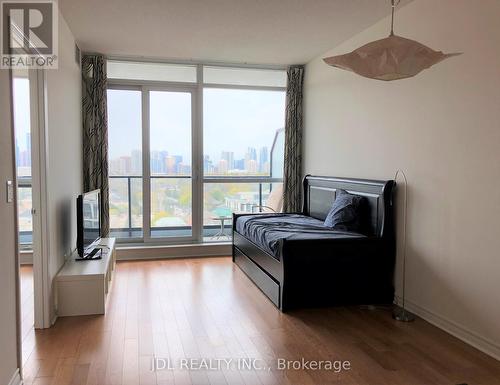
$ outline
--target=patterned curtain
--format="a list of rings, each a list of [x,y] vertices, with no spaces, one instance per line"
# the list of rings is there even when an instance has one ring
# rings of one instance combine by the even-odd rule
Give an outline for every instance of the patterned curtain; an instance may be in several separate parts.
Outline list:
[[[293,66],[288,68],[287,75],[286,108],[285,135],[284,166],[284,189],[283,212],[300,212],[302,203],[301,189],[302,135],[303,118],[302,113],[303,90],[304,66]]]
[[[82,59],[83,136],[83,175],[84,179],[83,183],[85,192],[97,189],[101,189],[101,233],[103,237],[107,237],[109,233],[109,196],[108,173],[108,138],[107,115],[107,92],[106,59],[100,55],[85,55]]]

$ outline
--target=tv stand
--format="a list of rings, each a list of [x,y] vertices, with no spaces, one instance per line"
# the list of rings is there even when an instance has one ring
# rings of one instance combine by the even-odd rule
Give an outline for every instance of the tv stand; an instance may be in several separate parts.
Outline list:
[[[69,316],[99,314],[105,314],[106,302],[110,288],[111,281],[116,259],[115,242],[115,238],[102,238],[93,251],[97,252],[98,258],[86,258],[82,261],[78,260],[79,256],[77,253],[67,260],[62,268],[56,276],[57,308],[57,316]]]
[[[96,247],[82,257],[78,257],[74,259],[77,261],[81,261],[96,260],[102,259],[102,256],[103,252],[101,247],[97,246]]]

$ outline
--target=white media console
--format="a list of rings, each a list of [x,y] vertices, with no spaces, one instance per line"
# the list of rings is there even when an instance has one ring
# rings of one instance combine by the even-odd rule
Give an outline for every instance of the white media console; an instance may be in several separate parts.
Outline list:
[[[57,304],[57,312],[58,316],[69,316],[99,314],[105,314],[106,302],[116,261],[115,242],[115,238],[102,238],[97,247],[102,248],[102,259],[83,261],[75,261],[77,255],[73,255],[71,259],[67,260],[62,268],[56,276]]]

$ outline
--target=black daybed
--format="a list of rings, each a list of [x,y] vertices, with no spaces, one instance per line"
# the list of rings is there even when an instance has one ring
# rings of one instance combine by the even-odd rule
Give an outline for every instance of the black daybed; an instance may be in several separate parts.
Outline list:
[[[349,304],[391,304],[394,296],[393,277],[395,257],[395,242],[392,200],[394,182],[326,177],[306,176],[303,183],[304,191],[303,212],[295,214],[233,214],[233,262],[237,264],[275,305],[283,311],[299,307],[323,306]],[[351,194],[364,196],[367,203],[365,228],[363,232],[334,231],[322,225],[332,206],[337,190],[344,190]]]

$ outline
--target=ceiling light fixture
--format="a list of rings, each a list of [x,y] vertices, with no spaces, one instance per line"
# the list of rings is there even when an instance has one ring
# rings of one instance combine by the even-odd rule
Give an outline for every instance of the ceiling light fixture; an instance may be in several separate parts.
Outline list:
[[[416,41],[398,36],[394,34],[394,15],[396,6],[399,4],[400,0],[391,0],[392,8],[391,31],[389,37],[371,42],[347,54],[329,57],[323,59],[328,65],[345,70],[351,71],[357,74],[365,77],[379,80],[390,81],[412,77],[424,70],[452,56],[460,55],[460,53],[455,53],[445,54],[440,51],[435,51],[428,47]]]

